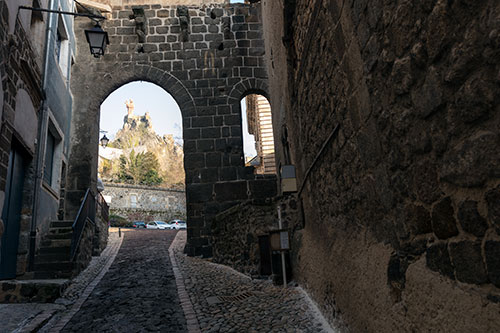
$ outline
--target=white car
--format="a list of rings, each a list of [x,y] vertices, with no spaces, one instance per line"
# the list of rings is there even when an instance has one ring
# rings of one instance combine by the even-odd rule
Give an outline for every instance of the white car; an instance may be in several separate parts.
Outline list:
[[[186,222],[182,220],[173,220],[169,222],[168,223],[168,228],[171,229],[179,230],[180,229],[187,229]]]
[[[168,229],[169,227],[170,226],[166,223],[162,221],[151,221],[146,224],[146,228],[149,229]]]

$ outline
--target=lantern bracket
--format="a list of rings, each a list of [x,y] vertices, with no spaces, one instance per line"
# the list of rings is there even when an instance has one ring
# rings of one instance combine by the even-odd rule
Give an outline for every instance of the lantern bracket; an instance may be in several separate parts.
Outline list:
[[[104,20],[107,18],[105,17],[100,15],[96,15],[91,13],[78,13],[65,11],[55,10],[25,6],[19,6],[19,9],[31,10],[32,11],[42,12],[55,13],[65,15],[69,15],[81,17],[86,17],[91,19],[95,21]]]

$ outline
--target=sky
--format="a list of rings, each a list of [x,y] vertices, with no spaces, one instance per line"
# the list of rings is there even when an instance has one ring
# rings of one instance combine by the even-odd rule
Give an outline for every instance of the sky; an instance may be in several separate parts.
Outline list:
[[[117,131],[123,127],[123,119],[127,112],[125,102],[132,98],[135,107],[134,112],[135,115],[143,115],[148,111],[151,117],[154,131],[161,136],[172,133],[177,142],[182,143],[182,119],[180,110],[176,102],[165,90],[154,84],[142,81],[136,81],[123,86],[111,93],[101,106],[100,130],[107,131],[106,135],[109,139],[113,139]],[[246,105],[243,99],[241,103],[243,117],[242,122],[244,150],[245,156],[256,156],[254,136],[248,133],[248,128],[246,120]]]

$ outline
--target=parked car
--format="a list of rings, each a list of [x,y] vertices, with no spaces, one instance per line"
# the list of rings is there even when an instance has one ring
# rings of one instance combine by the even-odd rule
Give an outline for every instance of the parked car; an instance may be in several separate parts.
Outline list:
[[[141,221],[134,221],[132,227],[135,228],[146,228],[146,226],[145,222]]]
[[[168,228],[171,229],[179,230],[180,229],[187,229],[186,222],[182,220],[177,220],[177,219],[168,222]]]
[[[152,222],[148,222],[146,226],[147,229],[168,229],[168,224],[162,221],[150,221]]]

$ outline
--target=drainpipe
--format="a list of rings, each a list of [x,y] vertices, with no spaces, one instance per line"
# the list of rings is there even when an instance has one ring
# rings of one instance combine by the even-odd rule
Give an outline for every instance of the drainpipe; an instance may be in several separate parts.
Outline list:
[[[33,271],[35,262],[36,236],[37,234],[37,218],[39,203],[39,198],[42,184],[43,168],[45,156],[46,130],[48,123],[48,111],[47,98],[45,92],[47,84],[47,76],[50,48],[49,47],[52,35],[53,13],[48,13],[47,27],[46,32],[46,39],[44,57],[44,61],[42,71],[42,90],[44,98],[41,108],[41,113],[38,119],[38,132],[36,152],[35,176],[33,196],[32,213],[30,232],[29,257],[28,271]],[[55,0],[49,0],[48,5],[48,9],[53,9]]]

